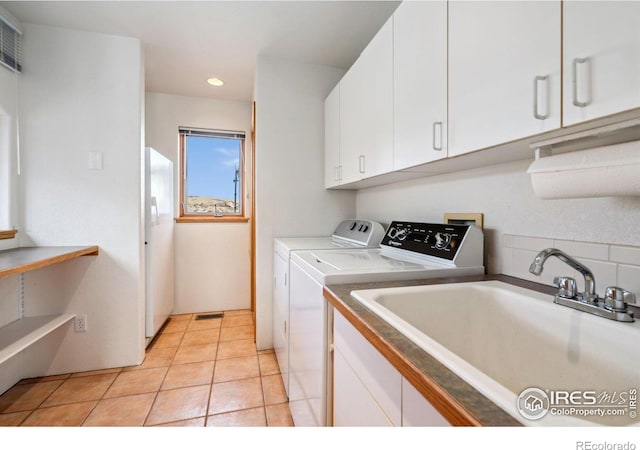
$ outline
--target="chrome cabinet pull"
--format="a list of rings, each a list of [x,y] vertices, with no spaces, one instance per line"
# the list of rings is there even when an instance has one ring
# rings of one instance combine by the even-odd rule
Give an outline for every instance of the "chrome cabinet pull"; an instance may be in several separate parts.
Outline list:
[[[433,150],[438,151],[442,151],[443,147],[442,124],[442,122],[434,122],[433,125],[433,131],[432,129],[433,137],[433,143],[432,141]]]
[[[534,101],[533,112],[534,118],[540,120],[546,120],[549,116],[548,103],[549,95],[548,82],[549,76],[536,76],[534,79]],[[544,103],[544,107],[545,113],[540,114],[540,103]],[[539,86],[540,82],[544,82],[544,88],[539,91]],[[540,102],[540,93],[542,92],[543,97],[542,98],[544,101]]]
[[[359,158],[359,172],[363,174],[365,173],[365,155],[360,155]]]
[[[572,72],[573,104],[578,107],[584,107],[588,106],[591,102],[589,73],[590,69],[590,58],[574,58],[572,64]],[[586,88],[587,95],[588,97],[586,101],[579,101],[578,96],[578,65],[582,65],[585,64],[585,75],[586,79],[582,83],[587,83]]]

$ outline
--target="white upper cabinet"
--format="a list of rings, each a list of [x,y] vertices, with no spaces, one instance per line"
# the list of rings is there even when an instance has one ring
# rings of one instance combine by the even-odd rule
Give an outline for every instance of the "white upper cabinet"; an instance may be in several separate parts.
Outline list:
[[[477,2],[455,1],[449,3],[449,137],[448,155],[453,156],[530,136],[560,127],[560,83],[561,6],[559,1],[522,2],[518,1]]]
[[[394,74],[393,86],[394,102],[394,126],[393,169],[398,170],[443,158],[447,155],[447,1],[410,1],[401,3],[393,15],[394,41]]]
[[[565,126],[640,107],[640,2],[634,1],[565,1],[563,5],[563,43],[564,99],[563,122]]]
[[[325,116],[325,188],[329,188],[334,187],[340,184],[341,177],[339,133],[340,127],[340,82],[332,91],[325,100],[324,110]]]
[[[342,166],[342,184],[351,182],[392,171],[393,167],[393,22],[390,18],[372,40],[340,82],[340,162]]]

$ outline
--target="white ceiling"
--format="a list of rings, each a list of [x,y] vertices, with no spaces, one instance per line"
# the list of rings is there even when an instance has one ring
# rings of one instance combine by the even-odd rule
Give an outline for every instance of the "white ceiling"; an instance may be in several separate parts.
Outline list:
[[[398,1],[300,1],[4,1],[0,4],[24,23],[31,23],[140,38],[143,44],[145,54],[146,91],[240,101],[251,101],[253,96],[255,65],[257,55],[266,55],[300,62],[332,66],[348,69],[375,33],[390,16],[398,5]],[[221,88],[210,87],[205,80],[213,76],[223,79],[226,84]]]

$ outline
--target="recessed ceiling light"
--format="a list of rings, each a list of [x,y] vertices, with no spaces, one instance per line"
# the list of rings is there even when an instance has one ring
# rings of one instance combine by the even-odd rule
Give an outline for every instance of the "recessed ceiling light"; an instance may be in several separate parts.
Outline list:
[[[208,83],[214,86],[222,86],[224,83],[224,81],[218,78],[214,77],[212,78],[207,79],[207,80]]]

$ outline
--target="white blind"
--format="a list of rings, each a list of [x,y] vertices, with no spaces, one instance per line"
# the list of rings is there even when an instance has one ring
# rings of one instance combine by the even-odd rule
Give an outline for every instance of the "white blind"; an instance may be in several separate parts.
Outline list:
[[[0,15],[0,63],[11,70],[17,72],[22,72],[21,40],[22,36],[13,26],[2,17]]]
[[[245,132],[239,131],[216,130],[208,129],[189,128],[183,127],[179,127],[179,133],[184,135],[191,136],[215,137],[219,138],[236,139],[245,139]]]

